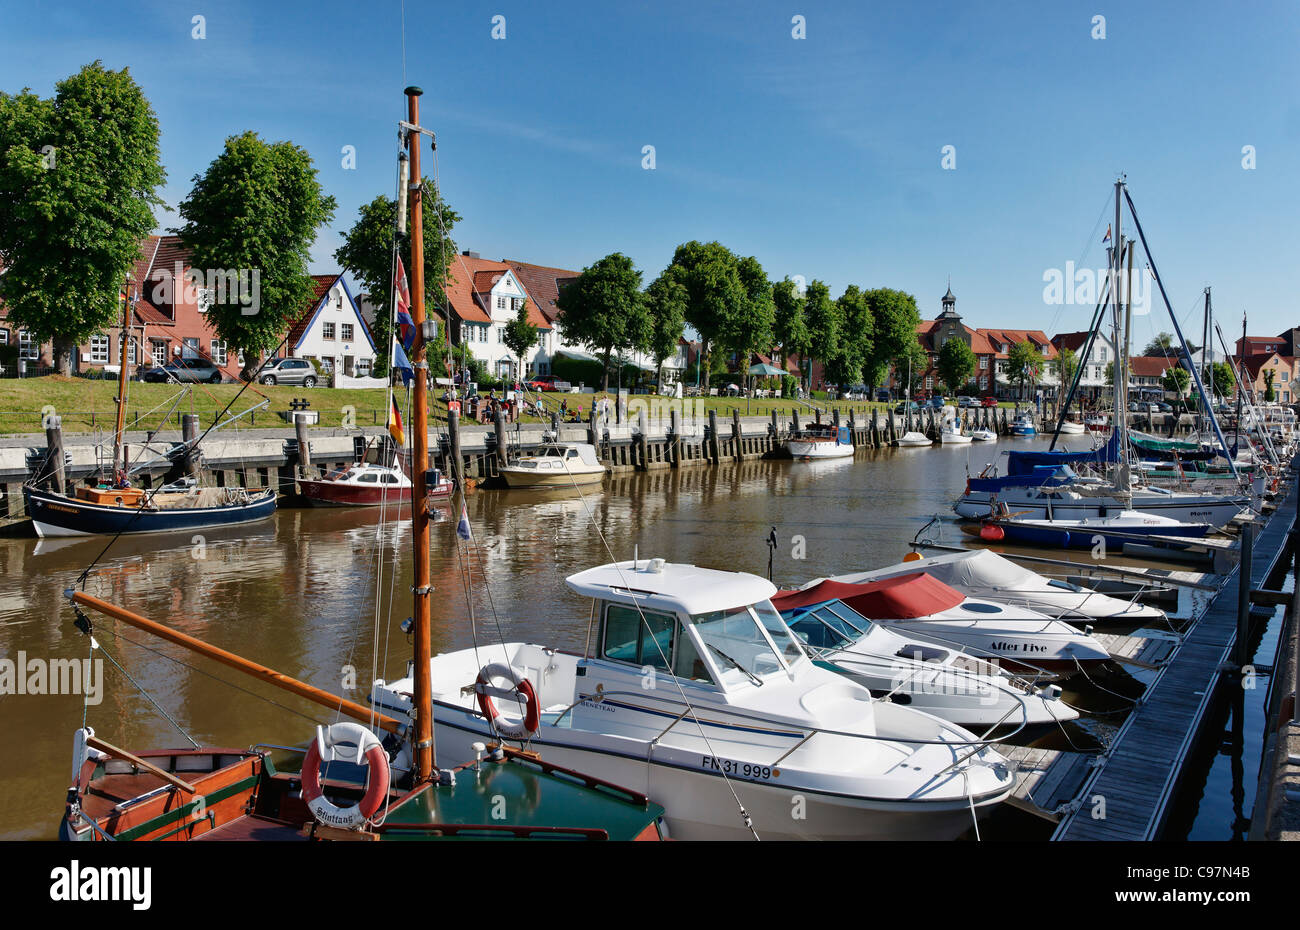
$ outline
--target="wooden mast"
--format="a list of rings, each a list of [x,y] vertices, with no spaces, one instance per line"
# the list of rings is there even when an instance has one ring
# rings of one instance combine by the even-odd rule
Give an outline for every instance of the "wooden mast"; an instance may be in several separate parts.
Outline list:
[[[129,291],[125,296],[121,328],[121,338],[119,350],[119,391],[117,399],[117,410],[111,480],[116,486],[118,469],[125,471],[126,465],[123,439],[127,397],[128,371],[128,352],[130,336],[129,322],[131,313],[131,303]]]
[[[423,90],[411,85],[405,89],[408,103],[408,124],[404,138],[410,162],[410,226],[411,260],[410,278],[411,310],[415,331],[414,355],[411,360],[415,376],[412,404],[412,503],[414,546],[413,627],[414,649],[414,681],[413,708],[415,716],[415,731],[412,738],[413,775],[416,785],[429,780],[435,768],[433,737],[431,667],[431,618],[430,519],[426,483],[428,464],[428,363],[423,329],[425,320],[422,191],[420,162],[421,134],[419,119],[419,99]]]

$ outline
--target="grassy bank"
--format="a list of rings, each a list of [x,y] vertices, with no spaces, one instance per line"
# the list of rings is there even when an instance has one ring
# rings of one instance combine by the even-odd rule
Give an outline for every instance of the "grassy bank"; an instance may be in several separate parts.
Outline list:
[[[60,415],[65,433],[111,431],[115,423],[117,383],[53,375],[37,378],[0,380],[0,434],[41,433],[44,412]],[[278,414],[290,410],[292,400],[305,398],[319,415],[321,427],[362,428],[386,424],[386,392],[380,388],[355,390],[254,385],[248,388],[231,409],[233,413],[243,411],[266,397],[271,401],[269,407],[230,425],[227,429],[283,427],[288,424]],[[133,382],[130,386],[126,422],[128,430],[179,429],[181,414],[198,413],[201,425],[206,428],[240,391],[240,384],[194,385],[172,410],[181,389],[174,385]],[[730,418],[734,409],[744,416],[769,416],[774,410],[785,420],[797,409],[806,420],[811,414],[811,407],[792,400],[711,397],[683,399],[687,411],[717,411],[720,418]],[[610,397],[611,408],[617,399],[613,394],[547,394],[541,395],[548,411],[556,409],[561,400],[567,400],[571,412],[579,408],[585,417],[599,398]],[[868,414],[873,408],[884,414],[890,405],[875,402],[817,401],[817,407]],[[445,422],[446,404],[431,398],[430,419],[434,422]],[[637,395],[652,404],[672,402],[670,398]],[[539,422],[538,416],[524,415],[522,422]]]

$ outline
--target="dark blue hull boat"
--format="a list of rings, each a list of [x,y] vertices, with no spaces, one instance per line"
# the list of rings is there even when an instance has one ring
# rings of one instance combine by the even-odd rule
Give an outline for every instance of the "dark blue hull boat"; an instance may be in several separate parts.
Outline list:
[[[229,498],[214,506],[130,507],[101,504],[24,486],[27,510],[39,537],[56,537],[177,532],[255,522],[266,519],[274,513],[276,494],[273,489],[247,492],[242,489],[208,489],[222,492],[219,496]]]

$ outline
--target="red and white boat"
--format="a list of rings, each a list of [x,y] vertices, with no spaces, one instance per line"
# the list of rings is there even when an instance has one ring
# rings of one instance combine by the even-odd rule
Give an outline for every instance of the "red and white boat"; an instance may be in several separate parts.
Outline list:
[[[400,468],[359,462],[319,479],[299,479],[299,487],[302,494],[312,505],[335,506],[378,506],[386,504],[399,505],[410,498],[412,483],[410,479]],[[454,484],[437,470],[433,470],[428,485],[428,498],[449,497]]]

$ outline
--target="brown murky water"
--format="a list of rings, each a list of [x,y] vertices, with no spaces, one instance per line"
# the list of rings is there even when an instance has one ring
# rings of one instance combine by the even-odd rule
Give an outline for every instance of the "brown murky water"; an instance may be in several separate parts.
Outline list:
[[[754,462],[617,477],[581,497],[575,492],[480,491],[469,496],[468,511],[478,549],[466,586],[455,545],[455,516],[448,514],[433,532],[434,651],[451,650],[500,637],[582,649],[588,620],[587,603],[564,587],[565,576],[612,558],[655,557],[765,574],[768,530],[776,527],[775,580],[779,583],[898,562],[911,538],[934,514],[945,514],[966,479],[1013,442],[998,445],[891,450],[825,463]],[[390,519],[381,528],[376,510],[281,510],[266,524],[216,533],[119,540],[100,561],[84,587],[89,592],[307,682],[364,700],[374,669],[388,679],[403,673],[410,646],[397,626],[410,612],[410,522]],[[326,715],[320,708],[129,627],[92,615],[106,660],[99,704],[86,705],[81,695],[0,695],[0,782],[6,802],[0,809],[0,839],[53,837],[63,810],[74,730],[85,720],[104,738],[127,748],[186,745],[178,727],[204,745],[301,744]],[[84,659],[89,648],[62,593],[103,549],[106,540],[45,541],[0,538],[0,659]],[[1074,732],[1076,742],[1109,725],[1103,717]],[[1018,440],[1015,448],[1040,448],[1043,440]],[[146,688],[155,705],[125,675]]]

